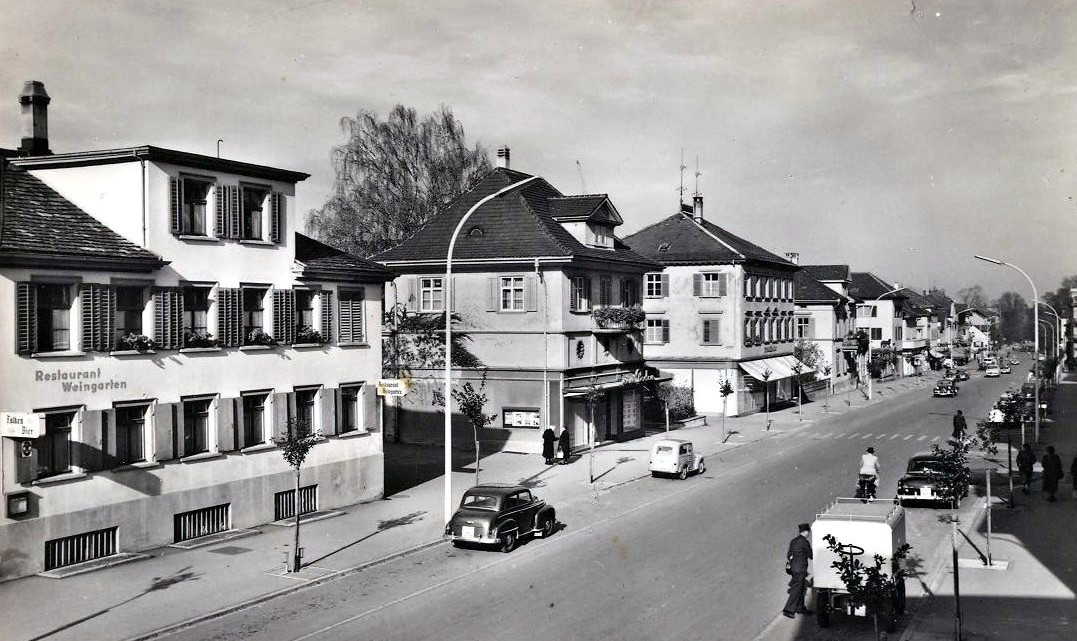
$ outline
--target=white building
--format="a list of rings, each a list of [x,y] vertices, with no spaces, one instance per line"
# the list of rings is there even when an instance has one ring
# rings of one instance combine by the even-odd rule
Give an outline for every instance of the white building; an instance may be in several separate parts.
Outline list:
[[[859,300],[854,319],[855,330],[864,330],[870,340],[870,353],[872,361],[879,364],[876,373],[882,376],[897,375],[902,371],[901,352],[905,326],[901,305],[905,297],[898,284],[891,285],[871,272],[853,272],[849,292],[851,296]]]
[[[855,362],[851,365],[842,352],[842,343],[854,328],[851,314],[854,303],[848,295],[848,288],[851,281],[851,271],[847,265],[803,265],[794,277],[796,289],[795,300],[796,340],[817,344],[824,358],[822,365],[817,369],[817,380],[821,380],[828,370],[833,389],[840,390],[855,382],[856,369]]]

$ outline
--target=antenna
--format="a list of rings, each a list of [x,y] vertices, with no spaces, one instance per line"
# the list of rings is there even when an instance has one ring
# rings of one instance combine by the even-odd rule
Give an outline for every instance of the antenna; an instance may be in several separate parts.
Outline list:
[[[578,174],[581,184],[581,194],[588,194],[581,163],[577,158],[576,163]]]
[[[684,203],[684,195],[685,191],[684,184],[684,171],[687,167],[684,163],[684,148],[681,148],[681,161],[679,166],[680,180],[680,184],[678,189],[679,195],[679,200],[681,205],[685,204]]]
[[[697,196],[701,195],[699,189],[699,178],[702,174],[699,170],[699,157],[697,154],[696,159],[696,170],[694,174],[695,180],[695,187],[694,191],[693,196]]]

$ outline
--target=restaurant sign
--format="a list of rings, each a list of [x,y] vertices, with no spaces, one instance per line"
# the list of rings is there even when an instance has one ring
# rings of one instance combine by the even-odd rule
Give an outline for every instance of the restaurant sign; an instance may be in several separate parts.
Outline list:
[[[0,412],[0,436],[12,438],[39,438],[42,434],[42,419],[40,415],[32,413],[8,412]]]

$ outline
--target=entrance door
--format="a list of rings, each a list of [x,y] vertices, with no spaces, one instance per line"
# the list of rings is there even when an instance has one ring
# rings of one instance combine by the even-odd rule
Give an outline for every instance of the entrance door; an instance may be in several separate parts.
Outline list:
[[[629,434],[641,428],[640,405],[640,391],[633,389],[623,391],[622,412],[622,433]]]

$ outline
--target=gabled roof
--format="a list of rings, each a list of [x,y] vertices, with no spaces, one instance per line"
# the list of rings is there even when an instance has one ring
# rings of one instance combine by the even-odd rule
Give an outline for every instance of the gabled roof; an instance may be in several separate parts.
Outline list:
[[[871,272],[853,272],[851,275],[851,281],[849,291],[850,295],[863,300],[875,300],[886,293],[887,299],[894,298],[903,298],[904,296],[901,290],[888,294],[894,287]]]
[[[801,269],[808,272],[816,279],[820,281],[833,281],[848,282],[851,278],[851,268],[847,265],[834,264],[836,265],[801,265]]]
[[[828,287],[806,270],[802,269],[794,273],[795,295],[795,304],[820,303],[835,305],[849,302],[848,298]]]
[[[613,249],[588,247],[576,239],[551,213],[551,202],[562,202],[565,196],[541,177],[486,203],[473,213],[461,231],[454,249],[453,260],[470,260],[479,261],[503,259],[530,260],[536,258],[558,259],[567,261],[579,259],[631,265],[647,269],[660,269],[660,265],[631,250],[619,240],[615,240]],[[456,199],[444,210],[435,215],[411,237],[395,247],[376,255],[371,259],[398,269],[407,265],[443,264],[453,231],[469,209],[482,199],[512,184],[533,177],[528,174],[498,167],[482,178],[476,186]]]
[[[129,241],[69,201],[26,170],[0,159],[0,182],[2,186],[0,198],[0,264],[14,266],[44,265],[59,268],[97,269],[107,271],[153,271],[167,264],[160,256]]]
[[[688,211],[675,214],[626,237],[624,241],[637,252],[665,265],[698,265],[731,264],[751,262],[765,263],[794,270],[797,265],[731,233],[708,221],[696,222]]]
[[[576,195],[550,199],[549,208],[551,216],[559,222],[582,221],[597,221],[606,222],[615,226],[623,224],[623,220],[618,212],[606,194],[595,194],[591,195]]]
[[[909,288],[905,288],[899,291],[905,299],[902,307],[903,315],[907,317],[925,316],[930,314],[933,315],[938,313],[938,308],[933,302],[923,295],[916,291]]]
[[[352,282],[384,282],[392,279],[397,275],[378,263],[355,256],[299,233],[295,233],[295,259],[302,267],[302,278],[321,280]]]

